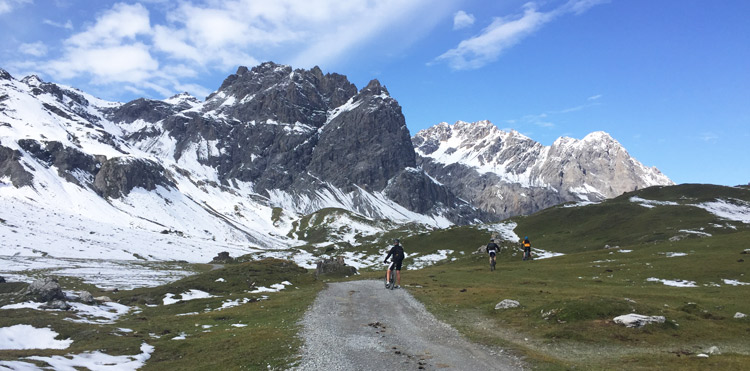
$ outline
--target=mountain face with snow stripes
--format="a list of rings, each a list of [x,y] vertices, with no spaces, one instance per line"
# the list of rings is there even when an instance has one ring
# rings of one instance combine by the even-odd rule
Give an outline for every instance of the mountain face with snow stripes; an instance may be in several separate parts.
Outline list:
[[[544,146],[515,131],[507,132],[499,129],[489,121],[470,123],[460,121],[454,124],[442,123],[419,132],[412,138],[421,166],[424,170],[459,196],[484,210],[502,217],[531,213],[560,203],[574,201],[596,201],[617,196],[625,192],[657,185],[670,185],[674,183],[656,168],[648,168],[630,156],[620,143],[604,132],[594,132],[580,140],[564,137],[558,139],[550,146]]]
[[[346,210],[352,217],[383,221],[375,225],[414,225],[430,228],[495,220],[499,217],[522,214],[569,200],[600,199],[650,185],[672,183],[656,170],[643,167],[606,134],[595,133],[579,141],[565,137],[547,148],[515,132],[504,133],[488,122],[441,124],[410,137],[400,105],[376,79],[360,90],[339,74],[323,74],[319,68],[304,70],[267,62],[250,69],[242,67],[225,79],[220,88],[202,101],[183,93],[164,100],[138,99],[127,103],[107,102],[76,89],[43,81],[34,75],[20,80],[0,69],[0,235],[13,254],[76,257],[143,258],[206,261],[222,250],[237,255],[256,249],[282,251],[307,244],[296,226],[304,217],[324,209]],[[354,236],[372,235],[379,229],[353,223],[340,233],[348,245]]]

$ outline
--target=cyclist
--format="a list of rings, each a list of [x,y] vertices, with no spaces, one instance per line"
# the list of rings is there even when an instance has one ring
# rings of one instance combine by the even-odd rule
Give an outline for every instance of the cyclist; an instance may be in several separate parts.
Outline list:
[[[531,244],[529,238],[528,239],[527,235],[522,243],[523,250],[524,252],[523,256],[523,260],[530,260],[531,258]]]
[[[489,261],[491,266],[493,266],[495,262],[496,258],[496,255],[499,250],[499,246],[494,242],[494,239],[490,239],[490,243],[486,246],[486,252],[490,254]]]
[[[395,239],[394,244],[389,251],[383,263],[387,263],[389,258],[393,255],[393,262],[386,272],[386,282],[390,282],[391,266],[396,272],[397,283],[396,288],[400,288],[400,281],[401,277],[400,272],[405,254],[403,247],[400,243],[399,239]]]

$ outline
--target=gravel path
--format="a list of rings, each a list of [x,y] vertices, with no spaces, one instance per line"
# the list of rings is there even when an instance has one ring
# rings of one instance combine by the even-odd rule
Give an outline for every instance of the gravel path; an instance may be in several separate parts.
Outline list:
[[[301,360],[297,370],[375,370],[379,369],[418,370],[454,369],[463,370],[513,370],[522,369],[524,363],[498,349],[492,349],[468,342],[453,328],[439,321],[404,289],[385,290],[382,282],[371,280],[333,283],[320,293],[302,321],[303,329],[301,333],[304,343],[301,352]]]

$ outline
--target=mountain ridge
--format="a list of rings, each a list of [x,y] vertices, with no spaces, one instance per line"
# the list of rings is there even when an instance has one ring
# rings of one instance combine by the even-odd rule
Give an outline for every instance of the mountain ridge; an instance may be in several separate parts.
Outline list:
[[[481,174],[462,163],[440,164],[421,152],[426,146],[415,145],[398,102],[377,79],[358,91],[342,74],[323,74],[319,68],[303,70],[268,62],[252,68],[240,67],[223,81],[219,89],[201,101],[183,92],[161,101],[143,98],[124,103],[104,101],[76,89],[43,81],[35,75],[19,80],[0,69],[0,199],[7,208],[36,208],[50,214],[36,219],[32,210],[19,213],[14,224],[39,223],[57,213],[83,218],[97,218],[124,231],[134,227],[154,233],[175,231],[182,237],[211,242],[207,251],[190,250],[182,253],[195,259],[227,245],[240,250],[291,248],[306,242],[291,235],[293,221],[322,209],[339,208],[371,219],[436,228],[495,220],[506,214],[520,213],[509,198],[538,198],[532,205],[539,208],[566,201],[564,197],[554,197],[546,187],[527,188],[514,183],[493,202],[483,202],[471,192],[500,178],[494,173]],[[519,146],[510,152],[527,161],[542,148],[516,132],[505,141],[531,144],[531,151]],[[468,175],[457,180],[441,172],[448,167]],[[32,246],[19,246],[18,253],[35,254]],[[175,248],[152,239],[155,248]],[[501,202],[509,204],[504,211],[495,207]],[[477,128],[491,134],[495,128]]]

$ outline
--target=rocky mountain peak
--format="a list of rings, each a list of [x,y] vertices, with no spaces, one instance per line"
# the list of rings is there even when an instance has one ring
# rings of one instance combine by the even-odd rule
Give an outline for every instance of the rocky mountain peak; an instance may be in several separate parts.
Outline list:
[[[43,84],[44,82],[39,76],[35,75],[30,75],[25,77],[20,81],[27,85],[31,87],[37,87]]]
[[[378,79],[374,79],[369,82],[367,86],[363,88],[360,92],[360,94],[364,94],[376,96],[381,95],[385,95],[390,96],[388,91],[385,86],[380,83]]]
[[[7,80],[12,80],[13,78],[11,74],[5,70],[1,68],[0,69],[0,79]]]

